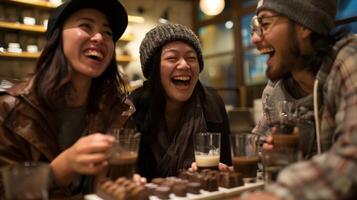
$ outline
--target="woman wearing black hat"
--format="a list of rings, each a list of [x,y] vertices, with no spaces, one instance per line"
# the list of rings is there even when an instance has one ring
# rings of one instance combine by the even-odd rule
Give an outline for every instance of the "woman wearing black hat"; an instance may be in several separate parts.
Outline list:
[[[131,96],[137,109],[134,118],[142,135],[142,141],[138,161],[139,174],[149,179],[157,177],[177,176],[179,169],[189,168],[194,161],[193,140],[193,134],[200,132],[221,132],[221,150],[220,161],[226,165],[220,164],[221,168],[225,168],[231,164],[231,157],[228,138],[229,130],[229,124],[223,101],[213,89],[205,87],[199,82],[199,73],[203,68],[203,61],[200,43],[198,38],[188,27],[178,24],[164,24],[154,28],[147,33],[140,46],[140,59],[144,76],[148,78],[143,87],[134,91]]]
[[[127,14],[123,6],[116,0],[106,0],[105,4],[99,0],[70,0],[56,8],[49,20],[47,35],[48,42],[39,58],[34,75],[28,82],[15,85],[0,95],[0,166],[27,161],[41,161],[50,163],[56,185],[52,192],[59,196],[67,194],[91,192],[93,179],[93,175],[97,175],[105,170],[108,164],[108,158],[107,153],[114,141],[113,137],[103,134],[110,128],[128,126],[134,126],[130,119],[134,109],[129,100],[125,98],[124,81],[118,71],[115,58],[115,43],[123,33],[127,26]]]

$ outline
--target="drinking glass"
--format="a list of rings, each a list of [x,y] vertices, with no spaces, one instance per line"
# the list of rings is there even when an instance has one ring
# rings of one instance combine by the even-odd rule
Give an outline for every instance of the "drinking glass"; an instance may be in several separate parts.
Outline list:
[[[207,169],[218,170],[218,168],[220,157],[220,147],[221,137],[220,133],[204,132],[200,132],[195,135],[194,146],[195,160],[199,171],[200,170]]]
[[[283,134],[288,134],[292,133],[297,122],[297,112],[296,105],[293,101],[281,100],[283,101],[278,101],[275,103],[272,111],[270,111],[271,125],[273,127],[277,130],[273,131],[276,133]]]
[[[282,169],[288,165],[297,161],[301,152],[300,153],[299,140],[299,133],[296,131],[294,131],[297,121],[296,107],[295,103],[288,101],[278,101],[275,105],[275,112],[270,116],[274,122],[272,128],[273,146],[273,150],[263,150],[263,163],[265,175],[265,179],[267,183],[271,182],[276,180],[278,174]]]
[[[49,164],[40,162],[26,162],[7,166],[2,168],[1,170],[6,199],[13,200],[48,200],[48,194],[49,178],[50,168]]]
[[[116,140],[115,144],[112,147],[110,151],[109,162],[110,163],[109,176],[114,180],[119,177],[123,177],[132,178],[133,175],[136,169],[136,164],[137,160],[141,134],[135,129],[125,128],[120,128],[118,129],[113,129],[109,130],[109,134],[114,136]]]
[[[250,182],[255,181],[257,174],[259,158],[258,153],[257,145],[254,139],[251,137],[252,135],[248,133],[236,133],[238,134],[234,134],[230,135],[230,143],[231,147],[232,159],[234,170],[238,173],[240,173],[243,178],[244,183],[245,182]]]

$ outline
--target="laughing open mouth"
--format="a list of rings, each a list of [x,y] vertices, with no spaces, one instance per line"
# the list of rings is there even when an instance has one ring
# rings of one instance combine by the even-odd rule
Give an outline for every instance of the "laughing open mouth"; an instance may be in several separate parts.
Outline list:
[[[272,47],[268,48],[263,48],[259,49],[260,54],[263,54],[261,55],[266,54],[267,54],[271,57],[274,55],[275,51]]]
[[[85,56],[93,60],[98,61],[102,61],[104,57],[102,53],[98,51],[94,50],[88,50],[85,52]]]
[[[175,85],[184,85],[186,86],[190,84],[191,78],[192,77],[186,76],[174,76],[176,77],[172,77],[171,80]]]

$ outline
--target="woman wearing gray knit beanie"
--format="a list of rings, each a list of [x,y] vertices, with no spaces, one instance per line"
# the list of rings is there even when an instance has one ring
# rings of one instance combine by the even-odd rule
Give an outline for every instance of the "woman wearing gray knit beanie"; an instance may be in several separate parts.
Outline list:
[[[200,43],[198,37],[186,26],[178,24],[164,24],[154,28],[147,33],[140,46],[140,59],[144,75],[147,79],[142,87],[132,92],[131,97],[137,110],[134,115],[134,119],[142,135],[138,161],[138,172],[149,180],[156,177],[177,176],[179,170],[190,168],[194,160],[193,135],[199,132],[217,132],[221,133],[220,169],[224,169],[231,164],[229,141],[229,127],[227,115],[221,97],[211,88],[204,87],[199,80],[199,72],[203,70],[203,61]]]

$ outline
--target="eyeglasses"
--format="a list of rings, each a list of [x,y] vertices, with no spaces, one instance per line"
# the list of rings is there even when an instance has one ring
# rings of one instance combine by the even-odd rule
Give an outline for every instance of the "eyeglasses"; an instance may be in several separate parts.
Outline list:
[[[255,16],[252,18],[250,26],[251,30],[251,34],[252,36],[255,32],[259,37],[263,37],[264,34],[270,31],[273,26],[276,22],[278,18],[280,15],[275,15],[271,16],[263,16],[261,17]]]

